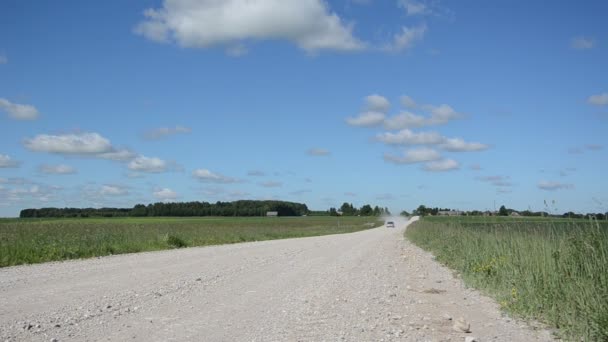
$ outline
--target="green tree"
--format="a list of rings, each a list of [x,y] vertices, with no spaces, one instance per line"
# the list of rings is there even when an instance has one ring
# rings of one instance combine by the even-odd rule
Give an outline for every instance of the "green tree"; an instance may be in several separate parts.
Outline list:
[[[498,215],[501,216],[508,216],[509,214],[509,213],[505,206],[503,204],[499,209]]]

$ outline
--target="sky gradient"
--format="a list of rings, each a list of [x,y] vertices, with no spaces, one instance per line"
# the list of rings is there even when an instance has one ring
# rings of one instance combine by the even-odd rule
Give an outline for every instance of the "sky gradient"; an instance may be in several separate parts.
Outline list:
[[[520,210],[608,212],[608,30],[606,1],[562,1],[549,5],[540,1],[434,1],[210,0],[32,2],[11,0],[0,3],[0,216],[18,216],[20,209],[32,207],[128,207],[160,201],[227,201],[241,199],[278,199],[307,203],[310,209],[323,210],[346,203],[386,206],[393,211],[412,210],[420,204],[466,210],[491,210],[501,205]]]

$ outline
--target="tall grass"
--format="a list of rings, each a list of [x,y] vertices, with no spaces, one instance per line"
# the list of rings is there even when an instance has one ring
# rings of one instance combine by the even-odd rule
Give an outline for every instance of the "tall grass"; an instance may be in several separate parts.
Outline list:
[[[608,224],[595,221],[571,220],[532,220],[518,219],[485,221],[478,219],[424,219],[407,228],[406,237],[419,246],[432,252],[440,262],[461,273],[465,282],[495,297],[504,309],[514,314],[539,320],[559,329],[558,333],[564,338],[591,341],[608,341]]]
[[[116,254],[177,248],[287,238],[301,237],[353,232],[381,225],[375,217],[306,217],[284,218],[236,218],[118,218],[96,219],[0,219],[0,267],[29,263],[33,263]]]

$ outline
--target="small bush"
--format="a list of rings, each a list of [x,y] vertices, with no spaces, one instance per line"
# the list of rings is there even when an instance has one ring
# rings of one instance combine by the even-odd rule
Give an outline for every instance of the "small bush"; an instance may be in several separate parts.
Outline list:
[[[186,242],[184,240],[177,236],[173,235],[168,235],[166,239],[167,245],[171,248],[183,248],[188,246]]]

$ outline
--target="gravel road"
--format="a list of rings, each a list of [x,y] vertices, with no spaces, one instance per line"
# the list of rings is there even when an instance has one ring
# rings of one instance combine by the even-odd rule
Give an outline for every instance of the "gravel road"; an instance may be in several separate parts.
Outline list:
[[[278,240],[115,256],[83,260],[14,267],[0,269],[0,341],[353,341],[464,341],[473,338],[477,341],[551,341],[549,332],[503,316],[493,301],[465,287],[450,271],[434,262],[432,256],[404,240],[403,232],[409,222],[397,221],[397,229],[378,228],[356,233],[297,239]],[[470,333],[455,331],[454,326],[470,324]],[[461,316],[466,322],[458,322]]]

